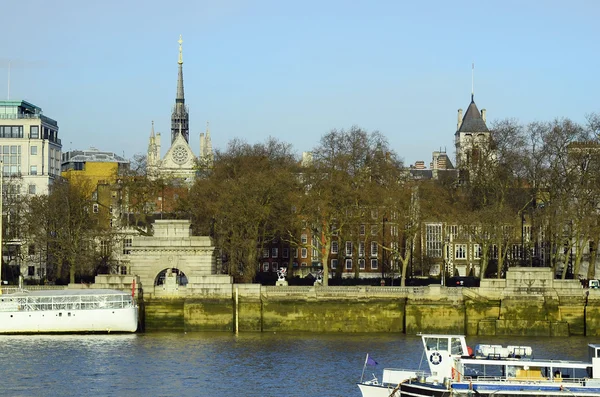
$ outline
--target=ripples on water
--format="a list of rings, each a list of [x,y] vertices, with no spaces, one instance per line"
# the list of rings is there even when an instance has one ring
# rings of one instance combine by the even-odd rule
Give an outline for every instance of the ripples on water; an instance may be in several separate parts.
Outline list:
[[[133,335],[76,335],[0,336],[0,396],[237,396],[360,397],[355,383],[359,380],[367,351],[379,364],[376,368],[368,367],[364,377],[379,376],[383,367],[418,368],[422,353],[419,337],[394,334],[331,334],[247,333],[237,336],[227,333],[149,333]],[[600,338],[503,338],[477,337],[467,339],[471,346],[480,343],[531,345],[537,358],[587,360],[587,342],[600,342]]]

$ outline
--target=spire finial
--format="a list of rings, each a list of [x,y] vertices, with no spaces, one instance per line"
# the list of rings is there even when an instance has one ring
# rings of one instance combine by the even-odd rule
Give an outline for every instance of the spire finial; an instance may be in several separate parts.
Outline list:
[[[209,121],[207,121],[206,124],[206,132],[208,135],[209,131]]]
[[[472,90],[471,97],[472,103],[474,100],[474,61],[472,64]]]
[[[154,121],[152,120],[151,135],[151,137],[154,137],[155,136],[154,125]]]
[[[182,47],[183,39],[182,41],[182,36],[180,33],[180,37],[178,41],[179,45],[179,57],[178,62],[180,65],[183,64],[182,51]]]

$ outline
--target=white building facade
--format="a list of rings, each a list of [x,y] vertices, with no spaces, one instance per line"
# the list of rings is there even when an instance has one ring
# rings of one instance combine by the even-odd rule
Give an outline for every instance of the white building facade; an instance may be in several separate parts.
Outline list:
[[[42,109],[28,102],[18,100],[16,101],[0,101],[0,146],[3,177],[8,178],[21,178],[21,194],[47,194],[49,187],[55,178],[60,175],[60,166],[62,145],[58,135],[58,125],[56,121],[43,115]]]

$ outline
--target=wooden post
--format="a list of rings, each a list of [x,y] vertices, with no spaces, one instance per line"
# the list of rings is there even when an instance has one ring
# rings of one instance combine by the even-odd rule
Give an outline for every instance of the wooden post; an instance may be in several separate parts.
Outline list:
[[[239,331],[239,288],[240,287],[236,286],[235,291],[235,334],[237,335]]]

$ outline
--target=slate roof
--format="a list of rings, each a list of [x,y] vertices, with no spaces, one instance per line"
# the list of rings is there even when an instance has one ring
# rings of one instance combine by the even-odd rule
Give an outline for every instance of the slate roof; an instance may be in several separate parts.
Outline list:
[[[472,96],[471,102],[463,118],[462,123],[460,127],[457,132],[477,133],[478,132],[489,132],[485,122],[482,118],[480,112],[477,107]]]

